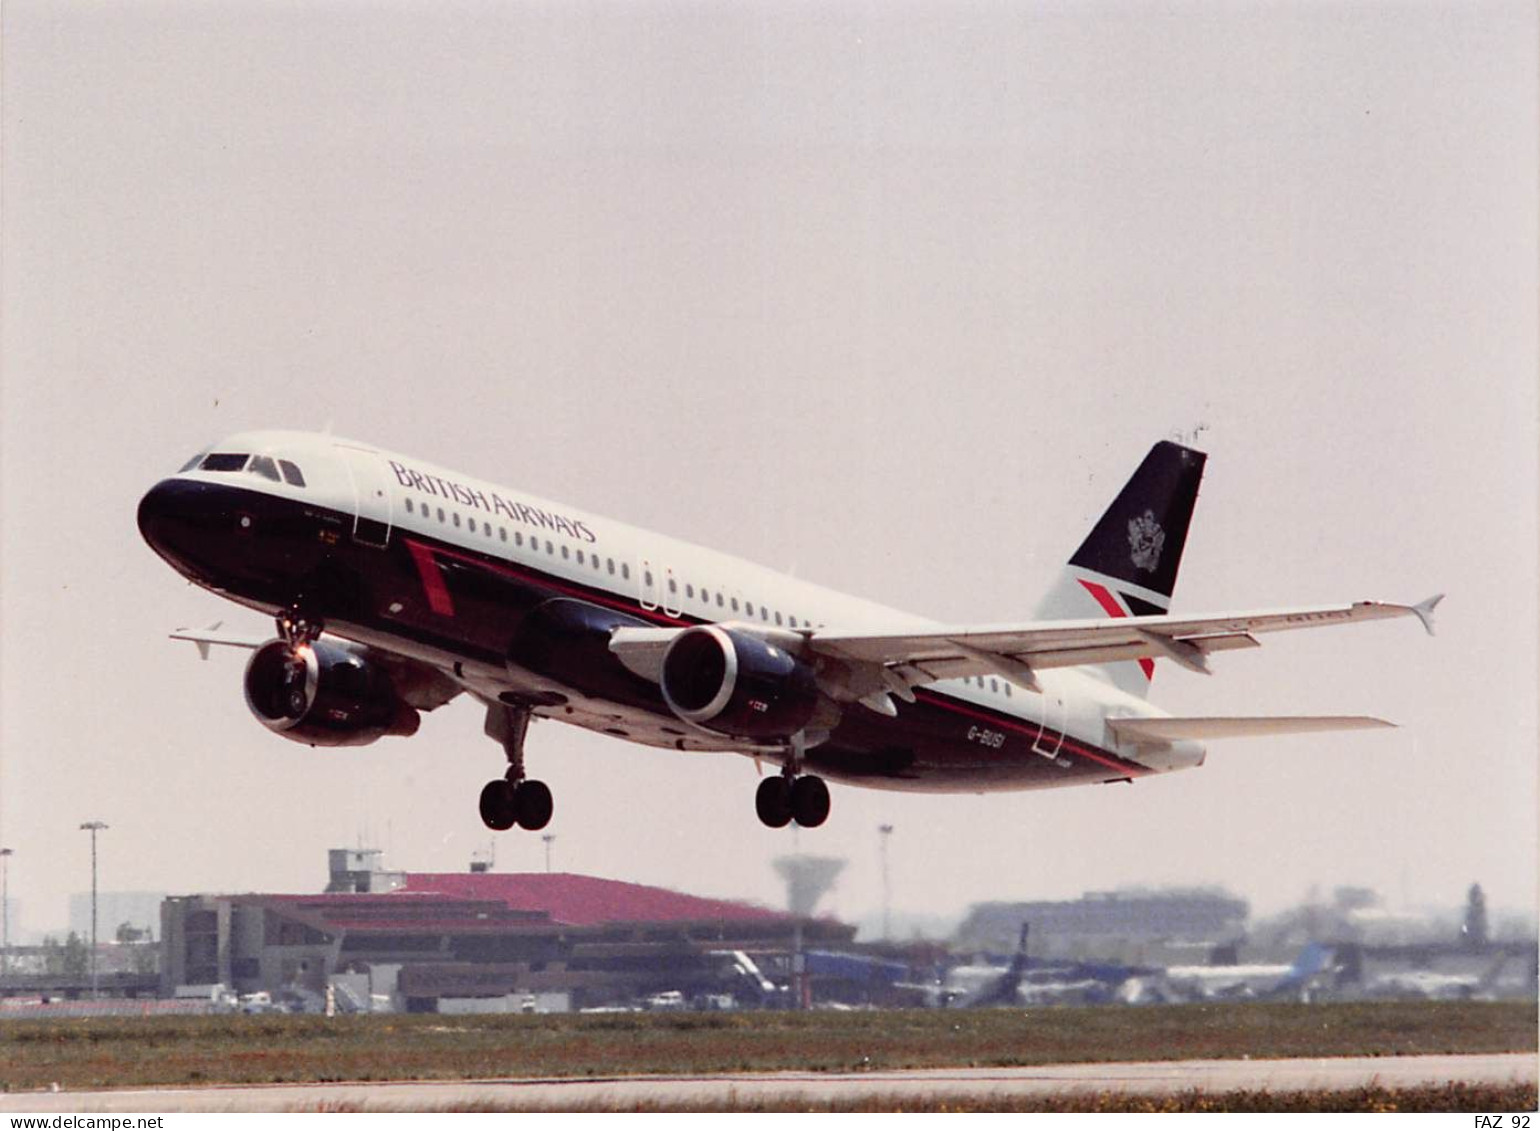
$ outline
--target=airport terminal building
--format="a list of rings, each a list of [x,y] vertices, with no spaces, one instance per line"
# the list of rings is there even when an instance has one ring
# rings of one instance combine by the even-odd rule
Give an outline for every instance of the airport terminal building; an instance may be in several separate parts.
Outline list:
[[[796,916],[747,903],[703,898],[648,886],[573,874],[414,873],[382,871],[375,851],[335,850],[331,855],[331,881],[325,894],[197,895],[167,899],[162,906],[162,992],[169,997],[183,987],[223,985],[241,994],[263,993],[313,1008],[330,992],[339,1008],[362,1010],[384,1007],[413,1011],[573,1009],[631,1005],[652,995],[677,995],[685,1003],[728,999],[739,1005],[761,1004],[789,979],[792,956],[804,947],[844,946],[856,929],[831,919]]]
[[[1030,924],[1034,953],[1149,961],[1165,958],[1167,949],[1178,955],[1188,948],[1231,944],[1245,936],[1250,909],[1247,901],[1220,889],[1135,890],[1087,893],[1078,900],[975,903],[957,933],[960,948],[1006,954],[1014,946],[1023,924]]]

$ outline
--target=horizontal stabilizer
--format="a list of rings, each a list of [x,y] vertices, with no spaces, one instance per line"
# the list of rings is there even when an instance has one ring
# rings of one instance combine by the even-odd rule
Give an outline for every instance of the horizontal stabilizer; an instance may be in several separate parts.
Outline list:
[[[1182,740],[1203,740],[1272,735],[1309,733],[1394,727],[1389,721],[1365,716],[1287,716],[1283,717],[1175,717],[1112,719],[1107,724],[1119,741],[1164,743]]]

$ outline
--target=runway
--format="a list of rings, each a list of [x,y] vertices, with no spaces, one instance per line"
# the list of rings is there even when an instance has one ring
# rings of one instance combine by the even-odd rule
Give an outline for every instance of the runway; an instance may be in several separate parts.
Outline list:
[[[1537,1057],[1531,1054],[1265,1060],[1183,1061],[887,1071],[864,1073],[786,1073],[691,1076],[618,1077],[606,1079],[514,1079],[467,1081],[240,1086],[173,1089],[0,1094],[0,1111],[9,1113],[254,1112],[335,1110],[420,1111],[467,1103],[555,1111],[646,1104],[661,1105],[798,1096],[817,1103],[876,1095],[1043,1095],[1113,1091],[1131,1094],[1172,1094],[1196,1088],[1209,1092],[1264,1088],[1276,1092],[1325,1088],[1342,1090],[1371,1085],[1405,1087],[1452,1082],[1495,1084],[1537,1082]]]

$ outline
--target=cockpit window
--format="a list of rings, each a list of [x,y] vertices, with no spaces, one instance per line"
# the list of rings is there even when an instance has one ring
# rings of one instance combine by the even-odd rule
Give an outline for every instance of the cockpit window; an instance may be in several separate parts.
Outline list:
[[[260,455],[254,455],[251,459],[249,466],[250,471],[270,480],[276,482],[280,481],[279,473],[274,461],[271,457]]]
[[[185,463],[179,470],[178,474],[184,473],[193,469],[201,463],[207,453],[206,451],[200,451]]]
[[[278,460],[279,466],[282,470],[284,480],[291,485],[298,487],[306,486],[305,479],[298,466],[290,460]]]
[[[216,472],[239,472],[245,467],[249,457],[248,453],[227,453],[213,452],[204,457],[200,465],[201,470]]]

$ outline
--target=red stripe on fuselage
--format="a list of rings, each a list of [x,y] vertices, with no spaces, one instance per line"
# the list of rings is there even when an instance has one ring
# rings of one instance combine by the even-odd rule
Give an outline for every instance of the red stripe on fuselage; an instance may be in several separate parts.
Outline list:
[[[1105,587],[1081,578],[1080,583],[1092,596],[1111,618],[1123,618],[1128,616],[1128,612],[1123,608]],[[1147,679],[1153,679],[1154,659],[1149,657],[1139,658],[1138,662]]]
[[[467,552],[461,552],[443,547],[430,547],[407,537],[406,542],[421,570],[421,562],[424,556],[432,563],[434,553],[473,565],[501,575],[519,579],[572,596],[663,624],[684,627],[692,625],[693,621],[674,617],[657,610],[648,610],[625,600],[611,597],[601,590],[566,584],[543,572],[512,565],[500,560],[492,560]],[[443,589],[443,582],[435,564],[434,575]],[[436,612],[440,610],[433,604],[430,592],[430,605]]]
[[[406,543],[419,574],[430,609],[436,614],[451,617],[455,615],[453,602],[431,547],[407,538]]]
[[[1012,721],[1016,716],[1004,716],[973,709],[950,697],[917,690],[916,697],[939,707],[1032,737],[1035,743],[1041,739],[1047,728],[1033,726],[1025,720]],[[1114,769],[1124,776],[1142,775],[1150,772],[1149,768],[1135,763],[1121,760],[1113,761],[1111,757],[1060,731],[1060,743],[1055,753],[1065,750]]]

